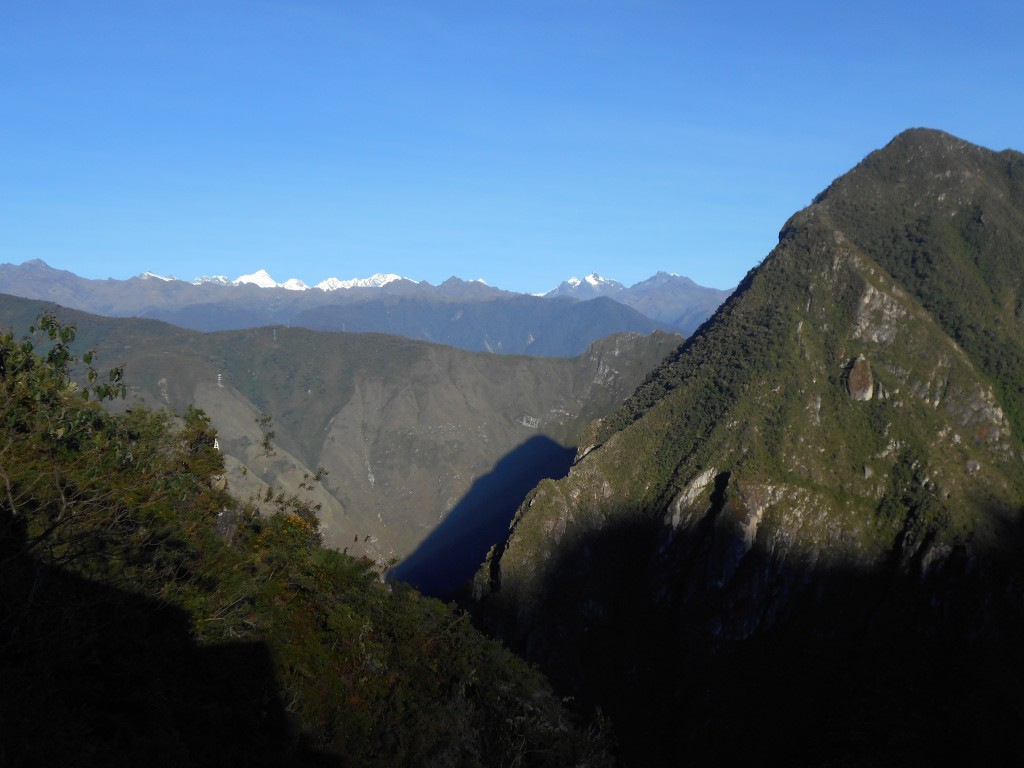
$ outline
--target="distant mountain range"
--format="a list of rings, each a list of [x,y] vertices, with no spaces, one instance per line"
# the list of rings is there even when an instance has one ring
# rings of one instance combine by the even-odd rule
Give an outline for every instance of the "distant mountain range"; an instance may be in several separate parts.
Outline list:
[[[204,331],[229,330],[272,325],[298,326],[318,330],[361,332],[376,331],[441,343],[472,351],[549,356],[573,356],[583,353],[592,342],[618,332],[650,333],[659,329],[689,335],[727,297],[728,292],[696,285],[688,278],[662,273],[631,287],[595,276],[567,281],[543,296],[520,294],[453,277],[437,286],[386,273],[349,281],[331,277],[312,288],[294,278],[278,284],[264,269],[232,280],[224,276],[202,277],[190,282],[147,272],[127,280],[91,280],[51,267],[39,259],[17,264],[0,264],[0,292],[51,302],[105,316],[157,318],[185,328]]]

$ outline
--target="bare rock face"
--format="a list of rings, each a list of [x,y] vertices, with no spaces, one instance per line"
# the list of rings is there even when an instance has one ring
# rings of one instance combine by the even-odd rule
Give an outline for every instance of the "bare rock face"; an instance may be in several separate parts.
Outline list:
[[[847,381],[848,394],[856,401],[868,401],[872,399],[874,387],[874,382],[870,366],[864,355],[859,355],[854,361],[849,370]]]

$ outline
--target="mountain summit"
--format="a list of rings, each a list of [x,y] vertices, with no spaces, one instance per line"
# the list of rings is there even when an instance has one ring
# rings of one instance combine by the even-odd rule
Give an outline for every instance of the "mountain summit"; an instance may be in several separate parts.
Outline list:
[[[482,620],[543,666],[566,694],[609,713],[634,764],[746,760],[765,755],[794,764],[882,764],[963,759],[1002,762],[1023,756],[1024,582],[1021,565],[1024,474],[1024,154],[992,152],[940,132],[912,129],[872,154],[784,224],[778,245],[706,325],[658,368],[615,415],[595,424],[567,478],[540,484],[519,511],[506,544],[494,550],[477,580]]]
[[[572,277],[547,293],[545,297],[568,297],[585,300],[602,296],[611,298],[635,309],[643,315],[676,328],[687,334],[691,333],[712,314],[717,307],[728,297],[730,291],[701,286],[686,277],[661,271],[652,277],[628,287],[617,281],[606,279],[594,273],[582,279]]]
[[[549,297],[556,296],[571,296],[575,298],[593,298],[597,296],[612,296],[624,290],[625,286],[620,282],[603,278],[594,272],[582,279],[574,277],[562,282],[555,288],[542,295]]]

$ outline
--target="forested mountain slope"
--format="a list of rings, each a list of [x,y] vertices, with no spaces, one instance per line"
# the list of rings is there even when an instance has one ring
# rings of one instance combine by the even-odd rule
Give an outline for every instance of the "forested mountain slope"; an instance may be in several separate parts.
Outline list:
[[[594,425],[567,479],[542,482],[520,509],[509,538],[478,576],[481,621],[546,668],[563,691],[610,713],[633,765],[682,759],[780,759],[803,765],[920,764],[949,759],[1004,761],[1024,759],[1024,665],[1017,650],[1024,639],[1021,514],[1024,507],[1024,155],[1011,151],[995,153],[939,132],[917,129],[902,134],[841,178],[782,228],[779,244],[710,321],[646,380],[617,413]]]

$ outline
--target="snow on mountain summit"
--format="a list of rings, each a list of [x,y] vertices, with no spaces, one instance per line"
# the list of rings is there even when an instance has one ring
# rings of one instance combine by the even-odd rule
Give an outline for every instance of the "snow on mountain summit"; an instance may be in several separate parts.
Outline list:
[[[261,269],[252,274],[242,275],[231,282],[235,285],[248,284],[253,284],[262,288],[274,288],[279,287],[266,270]]]
[[[296,278],[291,278],[282,283],[276,283],[266,270],[261,269],[254,273],[247,275],[242,275],[230,283],[234,285],[251,284],[263,288],[282,288],[288,290],[303,291],[309,289],[309,286],[302,281]]]
[[[340,280],[334,277],[331,277],[317,284],[316,287],[324,291],[332,291],[342,289],[362,288],[371,287],[382,287],[392,282],[409,279],[395,274],[390,274],[377,273],[368,278],[356,278],[348,280]]]
[[[191,281],[196,285],[208,284],[237,286],[247,284],[263,288],[282,288],[287,290],[300,291],[310,290],[311,286],[297,278],[291,278],[281,283],[275,281],[265,268],[250,274],[243,275],[233,280],[221,275],[215,276],[203,276]],[[359,278],[344,280],[332,277],[318,283],[315,287],[325,291],[356,288],[382,287],[390,283],[408,279],[395,274],[378,273],[366,278]],[[146,272],[144,276],[154,278],[160,277]]]
[[[550,291],[540,295],[553,296],[573,296],[579,298],[591,298],[596,296],[613,294],[624,289],[623,285],[616,280],[603,278],[596,273],[592,273],[581,279],[575,276],[566,280]]]

